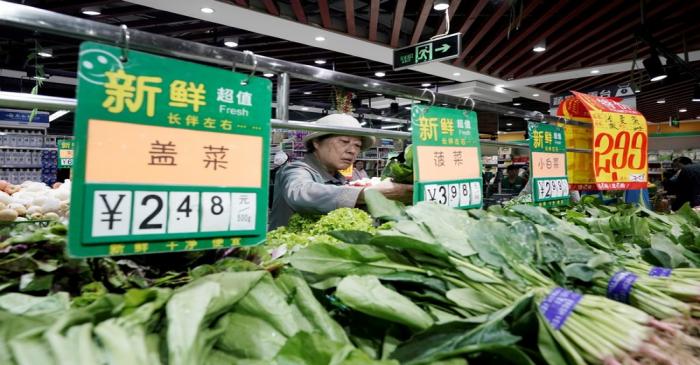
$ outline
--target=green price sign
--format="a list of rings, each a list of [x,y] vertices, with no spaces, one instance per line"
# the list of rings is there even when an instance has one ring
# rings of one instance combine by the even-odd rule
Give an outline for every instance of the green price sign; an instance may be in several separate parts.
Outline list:
[[[569,186],[567,176],[566,149],[564,129],[553,125],[529,122],[528,130],[530,149],[531,181],[533,202],[538,205],[549,206],[568,204],[569,198]]]
[[[412,137],[414,151],[414,170],[416,174],[416,180],[414,188],[414,203],[420,201],[432,201],[460,209],[481,208],[483,195],[481,157],[477,117],[475,112],[431,106],[415,105],[411,109]]]
[[[74,152],[74,141],[71,139],[57,139],[58,155],[58,168],[72,168],[73,164]]]
[[[121,59],[123,49],[86,41],[80,47],[75,135],[75,158],[72,193],[75,203],[71,210],[69,237],[69,254],[79,257],[136,254],[222,248],[260,243],[264,239],[267,221],[269,138],[270,132],[271,82],[267,79],[129,50],[127,60]]]

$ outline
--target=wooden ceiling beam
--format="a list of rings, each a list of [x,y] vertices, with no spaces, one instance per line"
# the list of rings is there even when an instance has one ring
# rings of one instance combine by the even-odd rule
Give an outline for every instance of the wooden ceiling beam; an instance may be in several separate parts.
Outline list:
[[[575,51],[565,52],[571,50],[570,46],[551,57],[557,61],[547,66],[543,65],[533,68],[533,73],[537,74],[546,68],[550,68],[554,71],[559,70],[562,66],[579,59],[585,55],[596,55],[598,59],[604,59],[604,54],[600,49],[604,48],[611,43],[611,40],[618,39],[618,44],[621,40],[625,40],[635,42],[634,36],[626,36],[632,32],[636,24],[627,24],[626,26],[617,28],[616,30],[606,33],[604,36],[591,39],[582,46],[575,48]],[[650,12],[648,16],[652,17],[661,12],[673,4],[670,2],[665,2],[653,10],[656,12]],[[613,22],[607,25],[609,26],[618,22]],[[582,65],[587,66],[587,64],[580,62]]]
[[[510,2],[504,1],[497,11],[492,15],[484,26],[480,29],[478,34],[471,38],[467,46],[463,48],[462,52],[459,56],[454,62],[454,64],[459,64],[466,56],[482,39],[493,27],[501,18],[505,13],[511,6]]]
[[[268,13],[275,16],[279,16],[280,15],[279,10],[276,5],[274,0],[262,0],[265,7]]]
[[[479,16],[483,10],[485,6],[489,3],[489,0],[479,0],[479,2],[474,6],[469,14],[460,28],[459,33],[466,37],[466,34]]]
[[[511,74],[512,69],[507,72],[502,72],[514,63],[518,65],[523,63],[522,57],[527,55],[533,58],[537,58],[541,62],[544,55],[539,55],[540,57],[532,56],[532,49],[540,40],[549,38],[550,35],[560,28],[568,26],[573,20],[578,18],[581,14],[570,14],[567,17],[556,23],[557,27],[552,27],[551,31],[542,33],[538,38],[532,40],[527,47],[522,47],[514,54],[509,53],[507,57],[500,57],[499,62],[503,60],[494,71],[488,73],[498,75]],[[559,45],[571,39],[574,35],[579,34],[589,27],[598,18],[590,16],[582,19],[574,26],[566,30],[561,36],[554,39],[547,39],[547,49],[554,49]],[[623,0],[613,0],[600,9],[600,14],[611,14],[618,6],[623,5]],[[592,1],[585,1],[584,3],[595,3]]]
[[[451,0],[450,5],[448,9],[449,19],[451,23],[453,17],[457,10],[461,2],[461,0]],[[443,19],[437,31],[437,34],[441,34],[445,32],[447,25],[446,19],[443,16],[442,20]]]
[[[345,0],[345,11],[346,19],[347,33],[352,36],[356,36],[355,18],[354,5],[354,0]]]
[[[379,19],[379,0],[371,0],[370,12],[369,29],[369,41],[376,42],[377,38],[377,32]]]
[[[322,26],[326,29],[330,29],[332,28],[332,24],[329,11],[328,0],[318,0],[318,4],[322,23]]]
[[[418,42],[422,33],[427,19],[430,12],[432,8],[433,0],[424,0],[423,6],[416,22],[413,34],[411,38],[410,44],[414,44]],[[489,1],[487,0],[481,0],[484,1]]]
[[[477,56],[470,61],[467,67],[471,68],[484,58],[491,50],[502,42],[509,33],[511,31],[510,27],[504,27],[501,31],[495,38],[491,39],[486,48],[479,51]],[[530,2],[525,8],[521,14],[519,21],[514,21],[514,23],[518,23],[524,19],[525,19],[541,4],[541,0],[536,0]],[[565,2],[560,1],[551,9],[562,7]]]
[[[302,5],[300,1],[301,0],[290,0],[290,4],[292,8],[294,14],[298,21],[303,24],[308,24],[307,19]]]
[[[547,52],[543,55],[549,60],[554,60],[554,62],[541,62],[541,59],[539,65],[532,68],[532,74],[536,75],[544,69],[552,67],[557,69],[563,64],[562,59],[571,59],[564,55],[569,55],[573,49],[577,51],[583,47],[588,50],[593,49],[592,44],[599,45],[621,36],[633,40],[632,30],[638,26],[637,23],[625,18],[635,17],[638,12],[638,8],[634,6],[625,6],[623,10],[596,27],[591,31],[581,34],[582,35],[571,42],[571,37],[564,48],[559,48],[555,52],[553,47],[551,52]],[[647,12],[647,19],[653,18],[661,12],[669,7],[675,4],[671,2],[659,2],[658,6]],[[524,73],[523,71],[528,64],[531,65],[535,60],[531,60],[516,68],[512,73],[518,77]]]
[[[392,35],[391,37],[390,46],[395,49],[398,46],[399,40],[406,3],[406,0],[398,0],[396,5],[396,9],[394,14]]]
[[[532,24],[526,26],[527,31],[524,30],[511,40],[509,40],[507,45],[501,48],[499,52],[494,56],[489,59],[491,60],[479,69],[482,72],[488,73],[492,66],[500,61],[506,56],[509,60],[512,56],[510,53],[513,48],[518,46],[522,47],[530,40],[529,44],[522,49],[530,50],[539,40],[547,37],[560,28],[568,24],[593,3],[593,1],[581,1],[576,8],[571,11],[564,17],[551,26],[547,27],[540,33],[536,33],[540,27],[553,19],[567,2],[563,1],[559,1],[547,11],[544,15],[540,17]],[[532,37],[534,32],[538,37]]]

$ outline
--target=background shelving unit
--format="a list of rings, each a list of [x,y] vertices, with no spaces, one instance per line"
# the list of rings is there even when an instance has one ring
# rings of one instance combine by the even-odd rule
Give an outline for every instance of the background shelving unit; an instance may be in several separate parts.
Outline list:
[[[19,184],[25,181],[42,181],[48,184],[52,184],[56,181],[57,169],[57,158],[56,137],[46,135],[46,126],[38,123],[34,125],[18,125],[14,123],[0,122],[0,180],[5,180],[14,184]]]

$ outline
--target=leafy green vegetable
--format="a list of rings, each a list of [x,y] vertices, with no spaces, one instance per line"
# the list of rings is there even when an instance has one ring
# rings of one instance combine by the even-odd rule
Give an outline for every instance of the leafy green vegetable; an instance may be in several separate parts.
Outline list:
[[[430,315],[417,306],[410,300],[398,293],[383,286],[375,276],[358,276],[352,275],[344,278],[338,285],[336,295],[346,305],[361,312],[369,315],[403,324],[414,329],[426,329],[432,325],[433,321]]]

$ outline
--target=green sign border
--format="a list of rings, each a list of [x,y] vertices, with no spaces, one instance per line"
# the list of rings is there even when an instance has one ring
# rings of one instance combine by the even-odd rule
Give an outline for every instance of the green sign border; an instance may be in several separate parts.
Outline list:
[[[549,206],[568,205],[570,199],[568,194],[566,198],[544,198],[540,199],[537,187],[537,181],[542,180],[554,180],[563,179],[568,183],[568,169],[566,161],[566,140],[564,128],[553,125],[532,122],[528,122],[527,128],[529,138],[530,156],[530,184],[532,192],[532,198],[533,204],[543,206]],[[532,154],[534,152],[559,153],[564,156],[564,163],[565,175],[561,177],[538,178],[532,177],[533,170],[532,168],[534,161]],[[548,131],[552,133],[561,133],[562,138],[560,143],[551,145],[556,149],[553,151],[547,151],[543,148],[535,148],[534,145],[533,131]]]
[[[62,139],[57,139],[57,154],[58,154],[57,158],[58,162],[57,161],[58,168],[72,168],[74,162],[74,158],[70,159],[71,160],[71,164],[63,164],[62,159],[60,156],[62,150],[66,150],[66,148],[62,148],[62,144],[65,142],[69,142],[70,146],[69,150],[73,150],[74,152],[74,145],[75,143],[73,139],[65,138],[60,138]]]
[[[85,257],[191,251],[255,245],[264,242],[267,228],[267,210],[269,175],[266,170],[269,163],[270,113],[272,93],[272,84],[269,79],[228,71],[207,66],[130,50],[128,62],[143,66],[149,61],[171,64],[167,67],[163,66],[161,75],[174,72],[177,67],[187,67],[202,78],[213,73],[217,73],[217,82],[224,80],[233,85],[241,85],[242,81],[247,80],[246,86],[235,86],[239,88],[266,90],[251,108],[263,108],[259,112],[251,111],[254,127],[227,133],[262,136],[261,188],[215,187],[217,186],[191,188],[179,185],[164,186],[160,185],[143,186],[123,184],[86,184],[85,179],[87,132],[90,119],[96,119],[145,125],[166,126],[159,122],[151,124],[138,121],[148,119],[142,115],[129,115],[129,119],[125,121],[123,114],[111,114],[101,108],[102,98],[96,99],[94,95],[81,99],[81,84],[88,84],[79,80],[77,90],[78,105],[76,112],[74,131],[74,164],[72,172],[72,203],[68,235],[68,254],[72,257]],[[215,192],[220,189],[229,192],[255,191],[257,195],[256,200],[256,230],[238,236],[233,232],[209,232],[202,234],[174,235],[162,238],[155,235],[127,236],[130,240],[139,239],[135,241],[125,242],[113,237],[99,244],[84,242],[85,232],[92,228],[92,217],[87,215],[93,208],[86,209],[86,205],[93,201],[85,195],[96,188],[102,188],[113,186],[123,190],[198,191]],[[81,54],[84,50],[96,49],[108,52],[114,55],[121,55],[123,49],[94,42],[83,42],[80,47]],[[201,126],[192,130],[208,130]],[[206,82],[214,83],[209,77]],[[91,84],[86,89],[95,88]],[[84,99],[89,100],[86,105]]]
[[[470,123],[471,137],[465,137],[467,143],[464,145],[457,145],[461,147],[476,147],[480,174],[483,174],[481,147],[478,128],[477,113],[472,111],[424,105],[419,105],[413,104],[411,111],[413,165],[415,179],[413,197],[413,203],[415,204],[420,201],[424,201],[423,191],[425,185],[440,184],[450,184],[462,182],[470,182],[478,180],[481,191],[481,203],[477,205],[473,205],[457,208],[460,209],[469,209],[480,208],[483,204],[485,193],[483,187],[483,178],[457,180],[421,182],[418,161],[417,146],[452,146],[442,144],[442,137],[441,133],[438,134],[437,141],[421,142],[420,135],[420,128],[418,120],[419,116],[430,115],[438,118],[451,117],[455,120],[462,118]]]

